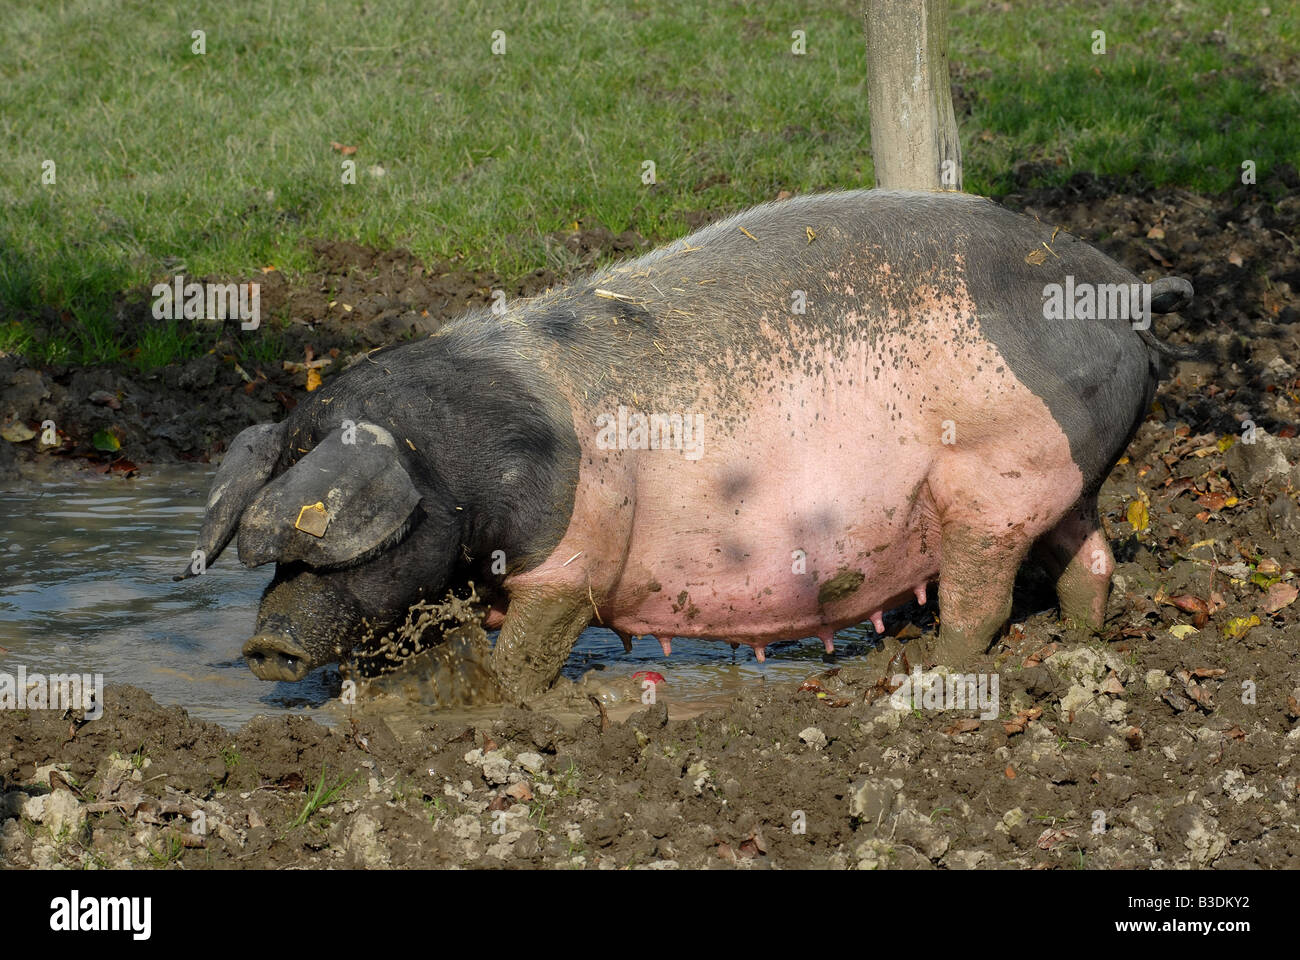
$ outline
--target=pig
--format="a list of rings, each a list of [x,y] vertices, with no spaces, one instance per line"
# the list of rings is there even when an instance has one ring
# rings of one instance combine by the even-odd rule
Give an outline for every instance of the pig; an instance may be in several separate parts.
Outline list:
[[[882,613],[936,586],[941,622],[924,660],[959,668],[984,652],[1008,617],[1016,571],[1032,550],[1053,576],[1064,620],[1090,631],[1103,625],[1113,560],[1098,520],[1096,492],[1146,414],[1175,350],[1149,332],[1149,313],[1176,310],[1191,298],[1190,283],[1166,277],[1145,288],[1131,271],[1069,234],[972,195],[872,190],[811,195],[758,206],[642,256],[497,312],[474,310],[429,336],[366,356],[310,394],[280,424],[251,426],[236,437],[213,482],[198,546],[210,565],[236,535],[239,559],[249,567],[277,564],[243,655],[259,678],[290,681],[346,655],[363,631],[390,629],[412,605],[469,580],[485,589],[498,638],[486,665],[508,698],[526,699],[553,684],[583,628],[603,624],[624,639],[652,636],[669,656],[673,637],[711,638],[752,647],[758,660],[777,641],[817,637],[833,652],[835,630],[868,621],[883,633]],[[1132,290],[1137,316],[1117,316],[1116,297],[1076,298],[1090,286]]]

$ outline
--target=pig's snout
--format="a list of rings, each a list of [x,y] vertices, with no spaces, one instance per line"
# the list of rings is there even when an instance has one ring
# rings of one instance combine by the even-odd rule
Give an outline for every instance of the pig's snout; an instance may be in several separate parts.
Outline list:
[[[286,634],[267,633],[254,636],[244,643],[242,651],[252,672],[262,680],[294,682],[302,680],[310,670],[312,665],[307,651]]]

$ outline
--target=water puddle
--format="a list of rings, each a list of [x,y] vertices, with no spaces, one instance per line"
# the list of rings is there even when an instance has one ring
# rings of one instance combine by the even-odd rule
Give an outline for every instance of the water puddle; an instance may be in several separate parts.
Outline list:
[[[258,714],[307,713],[328,724],[346,719],[348,709],[337,702],[340,678],[335,668],[320,669],[298,684],[263,682],[252,675],[240,655],[241,644],[252,633],[259,598],[271,576],[272,566],[250,570],[239,565],[233,547],[203,577],[178,583],[172,580],[189,562],[212,473],[211,467],[171,467],[137,479],[92,476],[0,491],[0,649],[0,672],[101,673],[106,684],[127,683],[146,689],[159,703],[181,705],[195,716],[233,728]],[[655,640],[638,640],[628,655],[613,632],[593,626],[583,634],[564,672],[569,680],[583,684],[555,697],[554,711],[563,721],[597,714],[586,694],[598,694],[613,721],[642,708],[637,671],[655,671],[666,681],[655,691],[676,719],[731,700],[741,689],[768,681],[798,681],[832,663],[853,663],[870,651],[870,627],[840,631],[835,658],[826,657],[817,639],[769,647],[767,663],[760,666],[749,648],[683,638],[673,639],[673,656],[665,658]],[[410,709],[382,708],[401,726],[417,722],[429,710],[413,704]],[[455,715],[474,720],[480,710],[456,709]]]

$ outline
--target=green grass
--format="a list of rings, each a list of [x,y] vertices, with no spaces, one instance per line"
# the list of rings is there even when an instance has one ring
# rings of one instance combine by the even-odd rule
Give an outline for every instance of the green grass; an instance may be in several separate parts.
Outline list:
[[[349,776],[344,779],[336,780],[332,786],[326,788],[326,777],[324,765],[317,784],[309,796],[299,814],[289,825],[291,829],[305,825],[320,809],[333,803],[352,782],[356,776]]]
[[[157,867],[164,867],[180,861],[185,849],[180,837],[172,832],[166,832],[161,836],[159,848],[155,849],[151,844],[146,843],[145,847],[152,864]]]
[[[291,272],[311,265],[305,238],[355,239],[379,246],[406,245],[421,257],[463,255],[468,263],[514,277],[542,265],[563,265],[542,237],[579,219],[636,229],[656,242],[686,232],[686,211],[737,208],[792,192],[872,184],[859,3],[564,2],[492,3],[459,0],[203,1],[172,12],[141,0],[82,0],[37,4],[0,2],[0,128],[7,148],[0,164],[0,350],[83,363],[128,359],[144,369],[196,353],[193,333],[184,323],[120,342],[107,320],[116,295],[185,269],[197,275],[250,276],[268,264]],[[1278,1],[1264,18],[1258,2],[1137,0],[991,3],[955,0],[952,20],[953,77],[973,103],[961,129],[967,190],[984,193],[1008,189],[1016,162],[1037,161],[1050,182],[1082,170],[1217,191],[1236,183],[1242,161],[1300,163],[1294,131],[1300,100],[1298,7]],[[65,315],[63,329],[37,342],[15,317],[46,306]],[[356,146],[356,185],[341,184],[342,158],[330,141]],[[807,31],[807,55],[792,56],[790,32]],[[1107,30],[1107,56],[1091,53],[1093,29]],[[491,55],[491,33],[505,30],[506,55]],[[206,30],[206,54],[191,53],[193,29]],[[657,186],[640,182],[645,159],[656,162]],[[42,163],[54,160],[57,181],[42,185]]]

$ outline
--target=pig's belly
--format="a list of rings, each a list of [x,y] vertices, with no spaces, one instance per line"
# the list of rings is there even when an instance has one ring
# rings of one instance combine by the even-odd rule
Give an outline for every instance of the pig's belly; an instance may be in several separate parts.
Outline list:
[[[939,531],[925,479],[932,449],[913,438],[904,443],[862,445],[823,420],[811,425],[805,443],[790,445],[788,422],[783,437],[745,442],[718,437],[699,461],[690,462],[663,451],[643,454],[637,471],[635,516],[624,573],[609,606],[609,624],[630,634],[713,638],[761,646],[773,641],[819,635],[872,618],[905,601],[938,575]],[[860,406],[854,418],[855,435],[865,427]],[[873,458],[871,448],[893,454]]]

